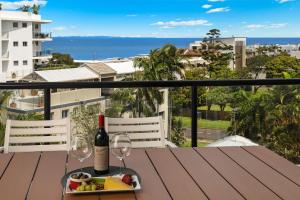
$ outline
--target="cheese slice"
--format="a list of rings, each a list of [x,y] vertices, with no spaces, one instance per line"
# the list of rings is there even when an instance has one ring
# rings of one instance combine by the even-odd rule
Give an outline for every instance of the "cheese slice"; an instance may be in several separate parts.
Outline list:
[[[128,190],[133,189],[133,187],[123,182],[122,181],[120,178],[112,177],[107,177],[105,180],[104,186],[104,190]]]

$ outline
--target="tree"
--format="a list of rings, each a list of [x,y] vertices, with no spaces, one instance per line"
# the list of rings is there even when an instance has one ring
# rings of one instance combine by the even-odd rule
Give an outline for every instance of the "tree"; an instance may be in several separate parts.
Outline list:
[[[258,75],[263,72],[265,68],[267,63],[272,59],[272,57],[265,55],[256,55],[258,56],[254,56],[249,58],[248,57],[246,61],[247,69],[250,73],[254,75],[254,79],[256,79],[260,76]]]
[[[97,106],[92,109],[89,109],[83,105],[81,105],[78,110],[77,112],[73,112],[71,116],[71,117],[76,125],[77,126],[73,126],[73,128],[72,132],[76,135],[82,136],[86,138],[93,148],[94,144],[93,146],[95,135],[98,128],[98,120],[96,116],[100,113],[104,112]]]
[[[184,135],[183,126],[183,124],[182,119],[178,118],[180,119],[173,119],[172,125],[171,138],[171,142],[172,142],[177,146],[181,146],[185,143],[186,139]]]
[[[208,105],[208,107],[209,107],[214,104],[219,105],[221,111],[224,111],[226,106],[229,102],[230,101],[231,93],[230,88],[226,87],[216,87],[214,88],[213,88],[206,93],[206,97]],[[210,110],[209,108],[208,110]]]
[[[292,78],[298,76],[300,71],[300,60],[287,54],[283,53],[279,55],[274,57],[266,63],[266,66],[267,78],[284,78],[284,76],[288,76]]]
[[[29,12],[31,8],[29,5],[24,5],[19,9],[23,12]]]
[[[184,70],[184,65],[179,61],[181,61],[181,57],[177,54],[177,48],[170,44],[166,45],[160,49],[156,49],[151,51],[149,57],[144,57],[136,58],[134,61],[135,68],[142,70],[144,73],[144,80],[176,80],[179,78],[183,78],[185,77]]]
[[[255,141],[256,142],[266,146],[272,150],[278,153],[292,161],[300,164],[300,155],[299,151],[300,147],[300,97],[300,86],[275,86],[272,88],[264,88],[255,93],[242,90],[238,91],[234,95],[235,102],[230,105],[237,110],[236,121],[232,123],[232,127],[228,130],[235,134],[233,128],[235,124],[237,134],[242,135]]]
[[[202,43],[202,47],[199,51],[203,58],[205,60],[209,63],[207,64],[205,63],[201,66],[207,68],[209,78],[220,79],[229,78],[231,75],[231,71],[229,67],[228,67],[230,62],[233,58],[233,52],[232,54],[233,47],[224,43],[219,39],[220,35],[221,35],[220,30],[216,29],[212,29],[207,33],[207,37],[204,38]]]
[[[32,8],[32,12],[37,15],[39,14],[40,9],[40,5],[36,4],[34,4]]]
[[[7,101],[11,95],[11,92],[7,91],[0,91],[0,146],[2,146],[4,142],[5,129],[5,125],[4,125],[5,123],[2,117],[4,113],[5,110],[4,109],[6,106]]]

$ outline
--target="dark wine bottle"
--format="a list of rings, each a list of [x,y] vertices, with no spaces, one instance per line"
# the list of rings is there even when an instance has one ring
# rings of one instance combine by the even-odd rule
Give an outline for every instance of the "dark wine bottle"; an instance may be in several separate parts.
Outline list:
[[[94,161],[94,170],[97,175],[101,175],[109,173],[109,137],[104,127],[104,117],[103,115],[99,115],[99,128],[95,136],[95,151],[94,156],[95,154]]]

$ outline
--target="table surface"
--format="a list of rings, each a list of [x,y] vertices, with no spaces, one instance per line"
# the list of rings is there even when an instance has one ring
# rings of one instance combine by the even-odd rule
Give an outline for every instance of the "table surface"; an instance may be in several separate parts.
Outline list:
[[[0,200],[62,200],[130,200],[165,200],[177,199],[181,200],[206,199],[226,200],[243,199],[262,199],[266,200],[285,199],[300,200],[300,168],[269,150],[263,147],[224,147],[222,148],[175,148],[171,149],[165,148],[133,149],[131,154],[122,164],[137,171],[142,176],[142,190],[135,192],[83,195],[65,195],[60,184],[61,177],[67,172],[83,166],[93,166],[93,157],[82,164],[71,156],[68,156],[67,152],[44,152],[0,154]],[[111,165],[121,165],[120,161],[111,156]]]

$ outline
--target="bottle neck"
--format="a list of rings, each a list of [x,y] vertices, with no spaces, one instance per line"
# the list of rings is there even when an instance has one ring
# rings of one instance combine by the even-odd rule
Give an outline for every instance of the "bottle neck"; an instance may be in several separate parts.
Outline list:
[[[98,124],[99,122],[98,126],[99,124],[99,129],[105,128],[104,127],[104,115],[99,115]]]

